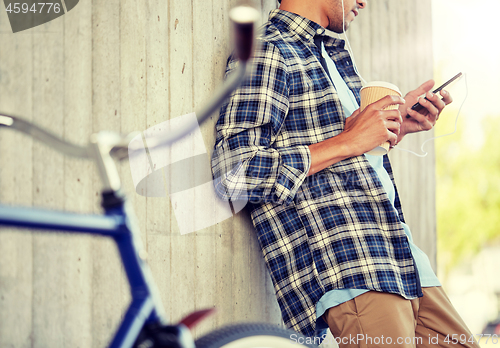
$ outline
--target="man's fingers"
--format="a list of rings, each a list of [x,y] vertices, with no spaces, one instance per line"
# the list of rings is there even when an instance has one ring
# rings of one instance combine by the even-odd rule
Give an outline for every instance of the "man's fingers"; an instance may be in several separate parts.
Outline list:
[[[446,105],[447,105],[453,102],[453,99],[450,93],[445,90],[441,90],[440,94],[441,94],[442,98],[443,96],[442,100],[445,104]]]
[[[420,130],[429,130],[433,128],[433,125],[427,117],[420,113],[408,107],[407,112],[409,116],[414,119],[414,121],[418,123]]]
[[[439,96],[431,94],[432,93],[428,92],[425,98],[419,98],[418,103],[424,107],[432,118],[437,118],[441,110],[445,108],[445,103],[441,100]]]
[[[401,105],[405,103],[404,99],[398,96],[390,95],[388,95],[383,98],[372,104],[371,104],[375,109],[380,110],[392,105]]]
[[[386,119],[389,120],[396,122],[400,124],[403,122],[403,119],[399,110],[388,110],[384,111],[386,115]]]
[[[393,132],[389,130],[388,131],[388,140],[390,143],[390,147],[392,148],[397,145],[397,143],[399,132],[396,134]]]
[[[398,136],[400,132],[400,130],[401,124],[397,122],[393,121],[388,121],[386,124],[386,128],[391,132],[395,134]]]
[[[435,81],[431,79],[427,81],[422,84],[416,89],[407,94],[409,94],[417,96],[425,94],[431,90],[435,83]]]

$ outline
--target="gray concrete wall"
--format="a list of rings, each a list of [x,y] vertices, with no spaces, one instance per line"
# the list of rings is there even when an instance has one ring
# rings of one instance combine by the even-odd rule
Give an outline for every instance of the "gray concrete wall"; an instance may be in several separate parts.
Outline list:
[[[131,1],[82,0],[72,11],[55,21],[12,35],[5,11],[0,11],[0,110],[32,120],[65,138],[83,145],[91,133],[103,130],[123,132],[141,131],[167,120],[196,110],[222,80],[226,58],[230,51],[228,10],[236,1],[169,0]],[[107,239],[54,233],[44,234],[1,229],[0,238],[0,347],[104,347],[111,337],[129,300],[127,284],[114,244]],[[218,314],[199,326],[197,336],[224,324],[242,321],[280,322],[279,312],[248,216],[244,213],[204,230],[181,236],[168,198],[147,198],[135,194],[129,167],[126,163],[120,167],[123,180],[137,213],[150,264],[171,322],[196,309],[217,306]],[[369,7],[353,25],[349,36],[360,71],[366,80],[386,80],[396,84],[405,92],[432,76],[430,0],[381,0],[369,2]],[[0,131],[0,203],[99,213],[99,183],[95,168],[89,163],[64,157],[22,135]],[[393,160],[406,215],[418,244],[435,258],[434,156],[432,146],[428,158],[422,159],[393,150]],[[205,145],[211,149],[215,116],[202,129]],[[261,0],[262,20],[275,5],[273,1]],[[415,137],[404,146],[415,148],[427,136]]]

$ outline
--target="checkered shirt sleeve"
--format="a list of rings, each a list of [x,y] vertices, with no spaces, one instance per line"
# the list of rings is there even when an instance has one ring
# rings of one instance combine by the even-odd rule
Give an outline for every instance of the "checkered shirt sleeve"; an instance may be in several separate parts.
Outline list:
[[[283,56],[272,43],[263,42],[253,58],[248,78],[243,85],[232,94],[228,102],[222,107],[216,129],[216,141],[212,164],[216,190],[221,198],[235,200],[248,200],[253,203],[262,202],[272,202],[280,204],[289,204],[306,177],[311,161],[308,146],[302,145],[287,147],[277,147],[275,143],[277,135],[282,128],[289,109],[289,83],[287,68]],[[230,57],[225,74],[230,74],[237,65],[237,61]]]

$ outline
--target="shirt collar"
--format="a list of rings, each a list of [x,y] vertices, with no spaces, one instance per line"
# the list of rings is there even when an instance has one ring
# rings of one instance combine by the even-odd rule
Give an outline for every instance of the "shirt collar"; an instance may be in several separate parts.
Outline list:
[[[295,33],[297,35],[304,41],[309,42],[313,42],[314,37],[318,35],[322,35],[326,46],[332,46],[340,48],[344,48],[345,41],[334,37],[323,27],[319,24],[297,14],[279,9],[275,9],[270,12],[269,20],[279,28],[287,32]]]

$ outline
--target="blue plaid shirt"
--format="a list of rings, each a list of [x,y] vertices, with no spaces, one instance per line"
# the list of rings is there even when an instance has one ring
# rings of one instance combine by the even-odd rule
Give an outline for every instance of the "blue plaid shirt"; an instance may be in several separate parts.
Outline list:
[[[408,299],[421,296],[420,283],[407,238],[402,227],[403,215],[397,191],[394,207],[391,203],[377,175],[364,156],[356,156],[342,161],[306,178],[311,162],[308,145],[320,142],[343,132],[346,117],[333,85],[319,61],[320,53],[314,42],[315,35],[325,35],[325,29],[312,21],[292,13],[281,10],[273,10],[259,37],[250,74],[245,83],[235,91],[221,109],[216,128],[216,142],[212,159],[212,168],[216,191],[226,200],[248,200],[252,219],[265,260],[271,275],[285,325],[308,336],[315,335],[316,315],[315,305],[326,292],[336,289],[367,289],[398,294]],[[353,68],[353,64],[342,40],[324,36],[325,48],[359,103],[360,81]],[[226,75],[236,67],[237,61],[229,57]],[[387,155],[383,163],[393,182],[392,171]]]

